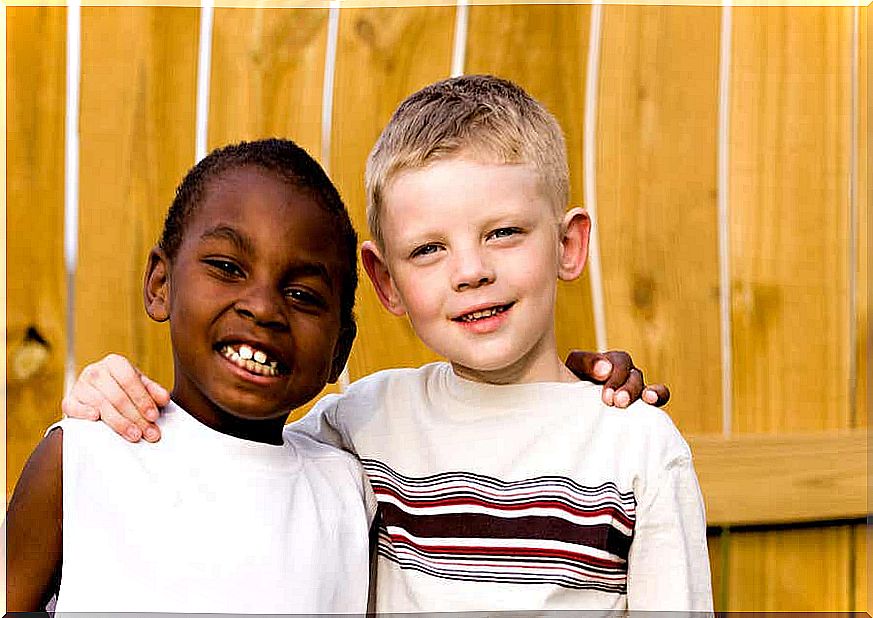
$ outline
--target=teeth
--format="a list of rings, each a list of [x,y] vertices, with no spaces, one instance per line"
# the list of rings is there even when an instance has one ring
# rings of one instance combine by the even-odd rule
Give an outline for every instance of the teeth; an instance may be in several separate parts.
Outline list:
[[[469,322],[489,317],[503,312],[506,309],[503,307],[496,307],[477,311],[465,315],[461,317],[461,321]]]
[[[278,366],[278,362],[273,360],[269,360],[266,354],[259,350],[253,350],[249,345],[240,345],[238,351],[234,350],[230,345],[225,345],[220,352],[236,365],[258,375],[275,376],[279,374]]]

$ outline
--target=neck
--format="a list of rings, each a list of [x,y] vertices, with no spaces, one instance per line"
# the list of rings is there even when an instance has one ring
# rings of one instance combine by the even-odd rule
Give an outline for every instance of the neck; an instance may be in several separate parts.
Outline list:
[[[287,415],[276,418],[261,420],[241,419],[220,409],[213,405],[199,405],[192,401],[186,401],[186,396],[176,388],[171,394],[172,400],[194,418],[208,427],[220,433],[238,438],[256,442],[274,445],[283,445],[283,430]]]
[[[453,369],[456,375],[465,379],[481,383],[499,385],[517,384],[543,382],[575,382],[579,380],[566,366],[558,355],[553,333],[545,341],[516,361],[506,366],[494,369],[482,369],[466,367],[458,363],[452,362]]]

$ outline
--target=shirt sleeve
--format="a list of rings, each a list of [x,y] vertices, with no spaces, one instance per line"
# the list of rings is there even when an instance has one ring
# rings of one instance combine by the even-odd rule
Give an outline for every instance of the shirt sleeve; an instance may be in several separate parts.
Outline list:
[[[628,561],[628,607],[632,610],[656,610],[712,612],[713,608],[709,559],[706,542],[706,524],[702,497],[690,455],[683,455],[672,460],[655,480],[647,487],[638,503],[636,524]]]
[[[337,394],[330,394],[321,398],[311,410],[300,420],[287,424],[283,432],[293,432],[305,434],[320,443],[328,445],[354,454],[354,450],[345,430],[339,422],[338,408],[343,397]]]

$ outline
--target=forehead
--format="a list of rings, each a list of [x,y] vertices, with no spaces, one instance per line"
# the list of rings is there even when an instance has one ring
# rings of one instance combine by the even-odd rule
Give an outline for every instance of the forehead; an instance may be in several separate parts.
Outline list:
[[[198,241],[207,232],[217,227],[229,227],[248,238],[259,254],[289,254],[304,255],[322,260],[339,261],[340,255],[336,244],[333,240],[335,227],[334,218],[318,201],[311,191],[297,186],[283,179],[274,172],[253,166],[229,169],[209,180],[200,204],[193,211],[186,227],[183,242]]]
[[[494,216],[503,212],[521,210],[551,214],[557,211],[537,169],[529,164],[509,164],[483,161],[464,157],[455,157],[436,161],[424,167],[407,169],[398,172],[391,181],[384,194],[383,219],[419,219],[425,209],[432,214],[445,214],[459,216],[469,219]]]

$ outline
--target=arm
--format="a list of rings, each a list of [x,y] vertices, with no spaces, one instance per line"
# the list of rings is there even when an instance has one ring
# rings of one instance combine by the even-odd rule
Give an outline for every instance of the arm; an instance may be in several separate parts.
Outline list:
[[[702,497],[689,453],[670,462],[655,483],[644,492],[638,502],[636,525],[628,562],[628,606],[630,610],[711,611],[713,606],[709,560],[706,542],[706,525]]]
[[[62,430],[56,429],[42,440],[29,459],[16,486],[6,517],[7,567],[7,610],[11,612],[24,611],[41,611],[58,586],[62,552]]]

